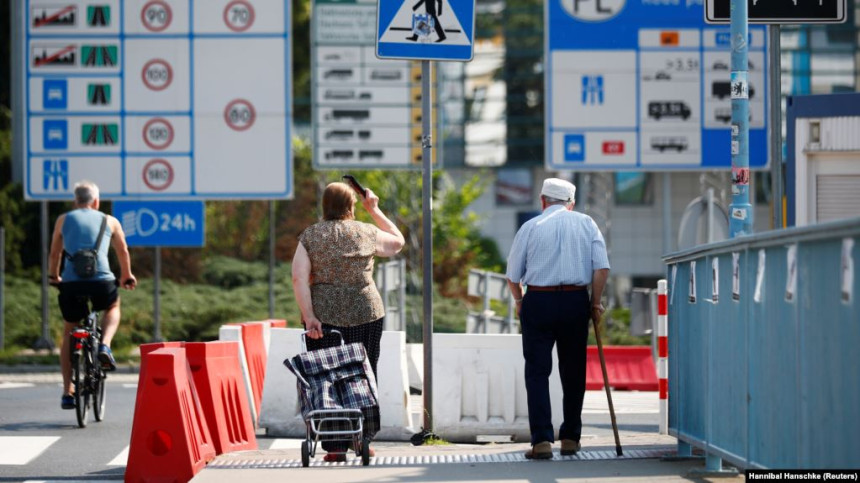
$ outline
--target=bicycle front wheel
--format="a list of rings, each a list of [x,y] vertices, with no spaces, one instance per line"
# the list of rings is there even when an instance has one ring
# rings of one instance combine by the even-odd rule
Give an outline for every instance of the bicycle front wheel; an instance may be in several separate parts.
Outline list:
[[[74,394],[76,406],[76,414],[79,427],[84,428],[87,424],[87,418],[89,407],[89,398],[90,390],[87,386],[87,361],[90,356],[89,351],[83,350],[76,350],[72,352],[72,363],[73,379],[75,390]]]
[[[92,384],[93,388],[93,403],[95,421],[100,422],[104,419],[105,407],[105,392],[106,388],[104,371],[97,365],[93,369],[93,375],[94,379]]]

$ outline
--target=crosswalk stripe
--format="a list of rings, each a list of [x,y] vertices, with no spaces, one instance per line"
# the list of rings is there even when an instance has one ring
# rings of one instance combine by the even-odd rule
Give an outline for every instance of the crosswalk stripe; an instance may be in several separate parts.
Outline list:
[[[109,466],[126,466],[128,458],[129,450],[129,446],[126,446],[116,457],[107,464]]]
[[[280,438],[274,440],[269,448],[270,450],[289,449],[300,449],[301,445],[304,440],[300,439],[292,439]]]
[[[35,385],[31,383],[2,382],[0,382],[0,389],[8,389],[23,388],[32,387]]]
[[[25,465],[37,457],[61,437],[55,436],[0,436],[0,465]]]

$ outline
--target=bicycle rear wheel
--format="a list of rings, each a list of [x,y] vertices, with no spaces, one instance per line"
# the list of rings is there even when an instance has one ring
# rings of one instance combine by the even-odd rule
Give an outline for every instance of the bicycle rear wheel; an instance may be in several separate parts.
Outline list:
[[[104,419],[105,409],[105,393],[106,389],[105,380],[105,373],[97,364],[93,369],[93,374],[94,380],[92,381],[93,393],[93,403],[95,421],[100,422]]]
[[[75,388],[75,392],[76,414],[79,427],[84,428],[87,424],[87,418],[89,407],[89,400],[90,390],[87,386],[87,372],[88,360],[91,356],[88,350],[76,350],[72,352],[72,362],[73,380]]]

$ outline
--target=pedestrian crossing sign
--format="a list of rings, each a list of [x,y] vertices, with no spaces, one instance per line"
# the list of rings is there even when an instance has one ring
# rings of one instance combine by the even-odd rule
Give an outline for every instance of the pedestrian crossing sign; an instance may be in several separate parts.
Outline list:
[[[379,0],[377,15],[377,57],[384,59],[443,60],[454,61],[471,61],[473,54],[473,48],[475,13],[475,0]]]

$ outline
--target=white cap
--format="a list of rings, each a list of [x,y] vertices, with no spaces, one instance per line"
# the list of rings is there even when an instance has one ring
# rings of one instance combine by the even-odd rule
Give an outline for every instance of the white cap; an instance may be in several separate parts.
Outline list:
[[[544,180],[541,195],[570,202],[574,201],[576,187],[571,183],[565,180],[557,178],[549,178]]]

